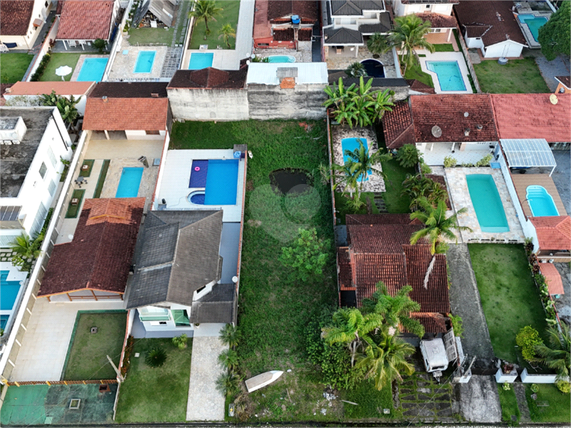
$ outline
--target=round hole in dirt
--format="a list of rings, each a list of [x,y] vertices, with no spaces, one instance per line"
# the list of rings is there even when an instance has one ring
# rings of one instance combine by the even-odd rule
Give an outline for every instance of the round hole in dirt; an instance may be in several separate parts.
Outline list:
[[[269,176],[271,184],[275,191],[277,191],[284,195],[290,193],[303,193],[309,189],[312,185],[312,178],[306,170],[293,168],[285,168],[271,172]]]

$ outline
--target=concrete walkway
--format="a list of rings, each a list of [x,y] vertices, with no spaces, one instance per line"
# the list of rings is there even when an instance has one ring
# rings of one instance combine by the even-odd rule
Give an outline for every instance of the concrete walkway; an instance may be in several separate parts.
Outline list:
[[[521,422],[526,423],[532,422],[529,409],[527,402],[525,391],[526,389],[526,385],[522,383],[518,382],[512,384],[517,401],[519,410],[521,414],[520,419]]]
[[[217,379],[223,371],[223,367],[218,364],[218,355],[228,347],[224,345],[217,336],[197,336],[195,335],[193,339],[189,393],[186,417],[186,421],[223,421],[225,414],[225,398],[216,388],[215,383]]]
[[[479,360],[474,369],[481,365],[487,366],[491,364],[494,354],[486,321],[482,308],[476,281],[471,265],[470,255],[466,244],[451,244],[447,253],[447,260],[451,282],[449,294],[452,313],[462,317],[464,330],[464,336],[462,343],[464,351],[469,357],[476,356]]]
[[[465,419],[470,422],[481,423],[500,423],[502,414],[496,382],[493,376],[472,376],[470,382],[465,384],[458,384],[454,387],[457,394],[457,400],[460,404],[460,409]]]
[[[563,202],[565,209],[568,213],[571,213],[571,154],[569,150],[553,150],[553,154],[557,164],[557,166],[551,177]]]

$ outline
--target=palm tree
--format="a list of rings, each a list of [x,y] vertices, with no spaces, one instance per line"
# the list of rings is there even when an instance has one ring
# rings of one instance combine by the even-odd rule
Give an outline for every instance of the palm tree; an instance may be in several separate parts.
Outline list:
[[[238,344],[240,340],[241,336],[240,332],[236,326],[231,324],[226,324],[220,331],[220,340],[225,344],[226,344],[231,348],[235,348]]]
[[[561,333],[555,326],[551,326],[547,329],[549,346],[543,343],[535,346],[535,351],[538,356],[540,361],[548,367],[557,371],[558,377],[560,379],[568,377],[570,373],[571,359],[571,339],[569,326],[565,323],[561,323]]]
[[[34,259],[38,258],[41,253],[41,247],[44,237],[43,233],[37,234],[36,233],[32,239],[26,234],[24,233],[17,237],[9,244],[13,254],[11,261],[14,266],[21,267],[23,271],[30,271]]]
[[[346,75],[350,77],[366,77],[367,73],[363,64],[359,62],[355,62],[351,64],[350,64],[346,70],[345,71]]]
[[[388,386],[395,380],[402,382],[401,372],[404,371],[408,376],[414,373],[414,366],[405,359],[415,352],[415,348],[394,335],[382,335],[379,343],[374,343],[369,344],[362,355],[358,357],[357,367],[366,369],[366,378],[374,378],[376,390],[381,390],[384,386]]]
[[[232,371],[232,370],[236,369],[239,364],[239,359],[238,355],[236,351],[232,349],[227,349],[221,353],[218,357],[218,361],[221,365],[227,369]]]
[[[367,47],[370,52],[374,55],[380,55],[385,53],[391,49],[392,45],[389,40],[388,37],[379,33],[375,33],[371,36],[370,36],[367,42]]]
[[[434,52],[434,46],[425,40],[424,37],[431,29],[431,23],[428,21],[424,21],[415,14],[395,18],[396,25],[390,36],[390,41],[401,48],[404,65],[403,76],[407,68],[413,66],[415,62],[418,63],[418,56],[415,49],[418,47]]]
[[[461,231],[472,231],[468,226],[459,226],[457,220],[457,216],[466,212],[467,210],[465,207],[459,210],[454,214],[446,218],[446,213],[447,209],[445,201],[439,200],[435,208],[425,197],[421,197],[418,201],[421,209],[412,213],[410,216],[411,219],[417,219],[422,222],[426,227],[412,234],[410,241],[411,245],[415,244],[422,238],[428,237],[431,247],[431,253],[434,255],[437,251],[439,245],[444,237],[453,240],[457,240],[457,235],[451,230],[454,229]]]
[[[333,314],[333,326],[327,327],[322,330],[322,336],[326,342],[330,344],[339,343],[345,344],[349,349],[351,356],[351,366],[354,366],[354,364],[358,349],[364,342],[368,343],[372,342],[368,334],[382,325],[382,319],[376,314],[369,314],[364,316],[359,309],[355,308],[349,309],[340,309]]]
[[[194,9],[189,13],[189,17],[195,17],[196,21],[204,19],[205,24],[205,28],[204,41],[211,31],[208,26],[208,20],[216,21],[215,16],[219,15],[223,10],[223,9],[216,6],[216,2],[213,0],[198,0],[194,5]]]
[[[345,165],[349,168],[349,172],[351,176],[355,177],[356,181],[360,183],[360,191],[362,191],[363,185],[369,174],[375,173],[382,176],[383,174],[380,166],[383,156],[379,150],[371,154],[364,145],[362,139],[357,139],[359,146],[354,151],[346,150],[344,155],[348,157],[347,161],[345,161]]]
[[[226,24],[219,30],[219,34],[220,34],[218,38],[221,39],[221,37],[229,50],[231,47],[229,41],[230,38],[236,38],[236,32],[232,27],[230,24]]]
[[[58,96],[54,90],[49,94],[45,94],[40,97],[42,97],[40,101],[42,105],[47,106],[53,106],[57,107],[60,114],[65,122],[70,126],[76,120],[79,114],[76,106],[82,98],[80,97],[77,99],[72,95],[68,98],[64,96]]]
[[[409,295],[412,290],[412,286],[408,285],[403,287],[397,292],[395,296],[390,295],[387,288],[383,282],[377,283],[377,289],[370,298],[364,299],[362,309],[364,313],[376,313],[382,315],[384,320],[384,324],[388,327],[387,334],[394,335],[398,332],[398,326],[401,325],[409,332],[414,334],[421,338],[424,336],[425,330],[421,323],[417,320],[410,317],[410,313],[420,311],[420,304],[412,300]]]

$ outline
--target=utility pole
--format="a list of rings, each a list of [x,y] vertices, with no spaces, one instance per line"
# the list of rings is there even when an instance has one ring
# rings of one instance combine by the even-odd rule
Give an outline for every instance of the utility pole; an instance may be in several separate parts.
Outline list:
[[[110,357],[107,355],[106,357],[116,373],[119,382],[123,382],[124,381],[124,377],[122,376],[120,371],[116,366]]]

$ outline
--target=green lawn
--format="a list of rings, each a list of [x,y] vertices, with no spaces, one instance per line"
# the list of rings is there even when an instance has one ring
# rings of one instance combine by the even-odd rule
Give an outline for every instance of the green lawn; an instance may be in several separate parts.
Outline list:
[[[132,28],[128,30],[129,36],[128,41],[130,45],[135,46],[140,45],[161,44],[170,46],[173,38],[174,26],[167,29],[161,28]]]
[[[509,60],[506,65],[499,65],[497,61],[487,60],[483,61],[479,64],[474,64],[474,68],[482,91],[488,93],[549,93],[550,91],[541,75],[537,66],[533,58],[525,58],[520,60]]]
[[[195,22],[189,49],[199,49],[200,45],[208,44],[209,49],[216,49],[218,45],[226,49],[223,39],[219,39],[219,30],[226,24],[230,24],[235,31],[237,28],[240,4],[240,0],[226,0],[216,2],[217,7],[221,7],[223,10],[220,15],[216,16],[216,21],[208,20],[208,26],[211,32],[205,39],[205,24],[203,19]],[[231,46],[230,49],[235,49],[235,39],[230,37],[229,42]]]
[[[67,81],[70,81],[74,71],[77,63],[81,54],[77,53],[52,53],[51,58],[40,80],[41,81],[57,81],[61,80],[61,76],[56,75],[55,72],[56,69],[61,66],[68,66],[72,68],[72,72],[63,78]]]
[[[94,164],[94,160],[87,159],[83,161],[79,176],[86,177],[90,177],[92,169]],[[87,166],[87,169],[83,169],[83,166]]]
[[[537,289],[533,283],[523,245],[497,244],[470,244],[469,248],[471,259],[477,282],[479,293],[491,338],[492,344],[496,357],[516,363],[524,364],[523,360],[516,350],[515,338],[519,330],[526,325],[530,325],[536,329],[543,335],[547,326],[544,313]]]
[[[571,413],[570,394],[565,394],[560,392],[555,385],[549,384],[538,384],[539,390],[537,393],[537,399],[533,400],[531,396],[533,394],[530,383],[526,387],[526,396],[532,421],[538,423],[548,422],[555,423],[568,423],[571,419]]]
[[[82,202],[85,193],[85,189],[75,189],[72,195],[72,199],[78,199],[78,203],[73,205],[72,205],[70,200],[70,203],[69,203],[65,218],[75,218],[78,216]]]
[[[4,53],[0,55],[0,74],[1,78],[0,83],[16,83],[22,79],[30,64],[34,56],[26,53]]]
[[[430,75],[422,71],[420,65],[415,65],[411,67],[408,67],[404,76],[405,79],[414,79],[419,81],[431,87],[434,87],[434,84]]]
[[[402,409],[395,410],[393,402],[392,391],[390,387],[385,387],[379,391],[374,387],[374,381],[365,381],[356,386],[353,390],[347,390],[342,392],[342,399],[358,404],[356,406],[348,403],[344,403],[344,412],[345,418],[351,420],[376,418],[374,419],[385,418],[389,418],[393,419],[402,417]],[[390,415],[384,415],[381,409],[390,409]]]
[[[68,354],[63,377],[64,380],[90,380],[115,379],[116,375],[106,356],[110,356],[117,366],[119,362],[125,333],[127,313],[123,311],[114,311],[112,312],[90,313],[78,313],[78,318],[76,322],[74,336]],[[97,333],[93,334],[89,331],[93,327],[97,327]]]
[[[435,52],[454,52],[454,48],[452,44],[434,44]]]
[[[519,421],[521,414],[518,405],[516,396],[512,386],[509,390],[504,390],[502,384],[497,384],[497,387],[499,395],[502,413],[502,421],[509,424],[515,424]],[[515,422],[513,417],[515,416]]]
[[[125,381],[121,386],[117,409],[116,422],[123,423],[176,422],[182,422],[186,420],[191,358],[192,340],[189,340],[187,348],[182,350],[174,346],[171,339],[137,339],[135,343],[131,359],[131,365]],[[145,354],[156,345],[163,347],[167,352],[167,359],[163,367],[153,368],[145,364]],[[134,353],[140,353],[140,357],[136,358]]]

